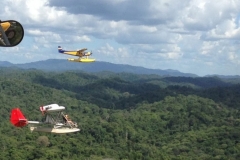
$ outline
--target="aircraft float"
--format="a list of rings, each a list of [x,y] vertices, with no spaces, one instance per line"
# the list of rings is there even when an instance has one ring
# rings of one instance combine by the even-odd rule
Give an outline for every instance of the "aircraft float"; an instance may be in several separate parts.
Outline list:
[[[92,52],[84,52],[88,49],[86,48],[85,48],[75,51],[69,51],[63,50],[61,46],[58,46],[58,52],[60,53],[76,56],[80,57],[77,59],[70,58],[68,59],[69,61],[80,62],[87,63],[96,61],[94,60],[96,59],[93,59],[87,58],[92,55]]]
[[[42,132],[59,133],[69,133],[76,132],[80,131],[80,130],[75,122],[71,121],[68,116],[63,113],[63,110],[65,110],[65,106],[60,106],[57,104],[51,104],[49,105],[41,106],[40,109],[45,119],[46,120],[42,122],[36,121],[31,121],[27,120],[19,108],[16,108],[12,109],[11,114],[10,122],[16,127],[23,127],[29,124],[31,132],[32,131]]]

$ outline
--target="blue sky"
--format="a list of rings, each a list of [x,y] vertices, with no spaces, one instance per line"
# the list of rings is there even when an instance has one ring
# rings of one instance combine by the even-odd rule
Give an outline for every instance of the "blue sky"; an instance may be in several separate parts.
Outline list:
[[[98,1],[94,0],[9,0],[1,0],[1,7],[2,9],[0,14],[1,20],[13,19],[17,20],[24,26],[25,34],[23,41],[18,46],[11,48],[0,48],[0,61],[8,61],[14,63],[23,63],[49,59],[66,59],[70,56],[57,53],[57,46],[61,45],[63,49],[75,50],[85,48],[93,52],[93,56],[96,60],[120,64],[126,64],[156,69],[173,69],[188,73],[193,73],[202,76],[210,74],[240,75],[240,0],[221,0],[217,1],[201,0],[186,0],[182,1],[170,0],[105,0]]]

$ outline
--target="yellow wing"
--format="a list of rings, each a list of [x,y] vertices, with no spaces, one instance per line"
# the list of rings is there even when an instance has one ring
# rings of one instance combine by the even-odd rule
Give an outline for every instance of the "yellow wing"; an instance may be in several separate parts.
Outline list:
[[[78,50],[78,52],[82,52],[86,50],[87,50],[87,48],[83,48],[83,49]]]

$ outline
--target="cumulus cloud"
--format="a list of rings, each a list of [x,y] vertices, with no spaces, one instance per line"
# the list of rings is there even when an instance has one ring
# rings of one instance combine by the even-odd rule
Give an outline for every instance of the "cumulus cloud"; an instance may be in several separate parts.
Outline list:
[[[199,74],[240,74],[239,70],[235,69],[231,70],[231,67],[240,67],[240,39],[240,0],[219,0],[219,2],[203,0],[187,0],[183,1],[167,0],[148,0],[144,1],[132,0],[103,0],[99,1],[91,0],[85,1],[73,0],[69,1],[63,0],[4,0],[1,2],[2,8],[0,16],[6,19],[15,19],[19,21],[23,24],[25,31],[25,38],[18,49],[19,55],[25,56],[31,59],[30,55],[24,55],[32,52],[32,59],[45,59],[55,57],[56,45],[66,45],[75,48],[80,45],[90,46],[95,51],[94,55],[102,61],[139,65],[144,67],[166,69],[177,69],[181,71]],[[9,52],[5,48],[3,52]],[[223,64],[228,70],[224,69]]]

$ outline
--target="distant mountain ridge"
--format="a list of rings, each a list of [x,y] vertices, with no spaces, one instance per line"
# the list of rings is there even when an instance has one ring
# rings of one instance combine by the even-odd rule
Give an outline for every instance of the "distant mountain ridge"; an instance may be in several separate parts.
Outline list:
[[[213,75],[207,75],[204,77],[215,77],[213,76],[218,77],[224,79],[231,79],[236,78],[240,78],[240,76],[238,75],[221,75],[215,74]]]
[[[188,73],[183,73],[179,71],[175,70],[167,69],[169,70],[154,69],[150,69],[138,66],[134,66],[122,64],[115,64],[107,62],[99,62],[99,61],[92,63],[86,63],[70,62],[66,60],[62,59],[50,59],[48,60],[40,61],[22,64],[13,64],[9,62],[5,61],[0,61],[0,67],[15,67],[25,69],[36,69],[46,71],[53,71],[58,72],[74,70],[79,70],[87,72],[97,72],[108,71],[117,73],[124,72],[132,73],[137,74],[154,74],[162,76],[172,76],[193,77],[197,77],[199,76],[194,74]]]
[[[0,61],[0,66],[5,67],[9,67],[13,65],[15,65],[7,61]]]

